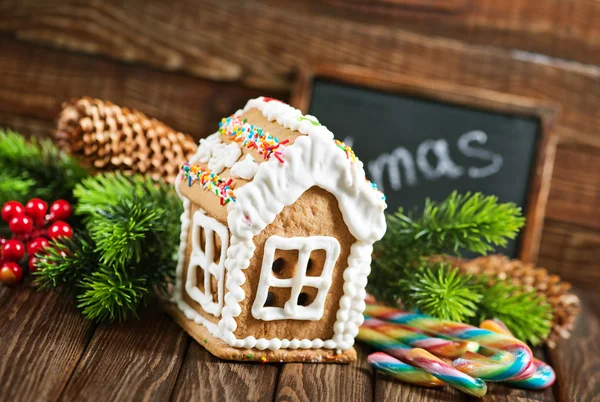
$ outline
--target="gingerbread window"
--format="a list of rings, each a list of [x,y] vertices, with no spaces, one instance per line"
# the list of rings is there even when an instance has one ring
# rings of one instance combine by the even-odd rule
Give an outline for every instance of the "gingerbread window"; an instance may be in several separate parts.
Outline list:
[[[268,321],[283,319],[310,320],[319,320],[323,315],[326,297],[332,282],[333,269],[340,253],[340,244],[336,238],[325,236],[298,237],[286,238],[272,235],[265,243],[260,277],[255,299],[252,308],[252,315],[257,319]]]
[[[201,211],[196,211],[193,216],[192,243],[192,248],[185,287],[188,294],[192,299],[201,304],[205,311],[219,317],[223,306],[224,272],[224,265],[229,235],[227,228],[216,220],[207,216]]]

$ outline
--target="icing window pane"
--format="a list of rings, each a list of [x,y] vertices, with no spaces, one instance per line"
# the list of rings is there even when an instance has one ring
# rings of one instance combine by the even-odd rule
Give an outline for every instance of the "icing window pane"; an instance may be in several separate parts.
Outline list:
[[[213,218],[208,217],[201,211],[196,211],[193,216],[192,241],[192,248],[185,287],[186,291],[191,298],[202,305],[204,311],[219,317],[223,306],[224,264],[229,237],[228,229]]]
[[[323,316],[325,300],[332,281],[333,269],[340,253],[340,244],[334,237],[320,236],[285,238],[278,236],[271,236],[265,243],[260,279],[255,299],[252,308],[252,315],[257,319],[268,321],[281,319],[318,320]]]

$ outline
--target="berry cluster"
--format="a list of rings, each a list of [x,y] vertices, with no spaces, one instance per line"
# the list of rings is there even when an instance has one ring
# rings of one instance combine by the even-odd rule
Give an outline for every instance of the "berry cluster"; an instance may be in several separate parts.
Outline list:
[[[23,276],[23,269],[21,264],[27,259],[29,272],[35,271],[37,260],[35,256],[47,247],[50,240],[65,236],[70,238],[73,234],[71,226],[65,222],[72,214],[72,206],[68,201],[58,200],[53,203],[48,212],[48,204],[41,199],[33,198],[24,206],[16,201],[9,201],[2,207],[1,214],[2,219],[7,222],[13,235],[11,239],[0,238],[0,281],[8,285],[14,285],[20,282]]]

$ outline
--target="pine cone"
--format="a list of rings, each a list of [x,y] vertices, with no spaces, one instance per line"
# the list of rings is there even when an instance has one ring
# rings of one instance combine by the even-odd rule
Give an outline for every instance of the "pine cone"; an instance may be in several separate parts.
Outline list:
[[[453,261],[463,272],[475,274],[485,274],[492,278],[498,278],[502,280],[507,280],[514,285],[522,286],[526,289],[545,296],[554,310],[554,315],[552,323],[552,329],[546,343],[550,348],[554,348],[558,339],[563,338],[568,339],[574,326],[576,318],[580,310],[580,302],[577,296],[569,292],[571,285],[567,282],[562,282],[558,275],[549,275],[546,269],[534,267],[530,264],[526,264],[518,260],[510,260],[505,256],[493,255],[469,260],[457,260]]]
[[[64,104],[58,119],[55,139],[60,146],[89,165],[99,170],[119,170],[127,172],[147,174],[156,180],[173,181],[183,163],[190,159],[197,149],[195,141],[189,136],[175,130],[159,121],[148,117],[139,111],[119,107],[108,101],[83,97]]]

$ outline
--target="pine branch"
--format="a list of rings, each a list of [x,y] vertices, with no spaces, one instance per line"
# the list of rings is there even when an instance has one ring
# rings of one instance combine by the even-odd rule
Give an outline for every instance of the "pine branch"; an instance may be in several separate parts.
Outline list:
[[[99,254],[95,251],[96,246],[89,236],[86,232],[76,232],[72,239],[62,238],[50,242],[50,246],[41,253],[35,256],[38,258],[37,269],[34,282],[39,287],[46,290],[62,286],[69,288],[75,287],[80,278],[85,274],[92,272],[97,269],[99,258]]]
[[[405,308],[412,310],[418,310],[426,314],[442,319],[461,322],[470,317],[474,317],[477,313],[477,303],[481,301],[482,297],[479,286],[473,282],[471,275],[458,275],[458,269],[453,269],[448,265],[440,262],[436,262],[431,264],[422,266],[409,278],[400,280],[399,284],[407,290],[407,295],[401,300],[405,300]]]
[[[11,200],[26,200],[32,189],[35,183],[33,180],[27,178],[23,175],[14,176],[4,171],[0,171],[0,206]]]
[[[79,283],[81,292],[77,297],[79,302],[78,307],[83,309],[83,313],[87,318],[98,321],[123,321],[131,315],[137,316],[137,310],[140,304],[145,304],[149,291],[145,278],[134,277],[125,270],[115,270],[102,264],[97,271],[86,275]]]
[[[79,200],[76,209],[77,213],[83,215],[89,232],[97,244],[97,249],[101,255],[101,261],[108,264],[126,265],[139,262],[143,253],[149,253],[155,258],[164,254],[174,259],[178,242],[180,226],[179,218],[182,211],[181,202],[170,185],[163,183],[157,183],[150,179],[139,175],[125,176],[120,173],[111,173],[88,178],[75,188],[75,194]]]
[[[402,256],[413,254],[419,256],[426,256],[451,251],[455,253],[465,250],[483,254],[493,250],[495,246],[505,246],[508,239],[514,239],[524,223],[520,208],[511,203],[499,203],[496,196],[484,196],[480,193],[460,195],[454,191],[447,199],[439,203],[427,200],[423,213],[419,216],[415,213],[404,214],[402,208],[395,214],[388,217],[388,230],[382,242],[378,243],[377,250]]]
[[[140,261],[142,255],[145,251],[144,247],[151,232],[155,236],[166,229],[164,225],[166,212],[155,204],[133,199],[135,200],[123,200],[113,206],[109,206],[103,210],[99,210],[94,213],[92,222],[89,226],[91,235],[97,241],[97,248],[101,255],[101,263],[122,265],[131,260],[136,263]]]
[[[491,284],[485,277],[462,274],[448,264],[432,260],[431,256],[450,251],[457,254],[464,250],[484,254],[497,246],[504,246],[508,239],[514,238],[524,223],[520,209],[513,204],[499,204],[496,197],[485,197],[479,193],[459,195],[455,192],[439,204],[428,200],[421,216],[413,213],[405,215],[402,209],[388,219],[388,231],[382,240],[375,245],[375,256],[369,281],[368,289],[376,298],[391,305],[402,304],[404,309],[416,310],[443,319],[458,321],[470,321],[477,324],[487,318],[498,318],[505,322],[515,335],[535,345],[546,337],[550,328],[552,312],[547,300],[501,281]]]
[[[86,317],[100,321],[123,320],[134,314],[153,292],[164,296],[174,277],[180,227],[181,202],[170,185],[156,182],[143,176],[126,176],[120,173],[109,173],[85,179],[73,192],[79,201],[75,211],[83,217],[93,251],[94,270],[78,273],[76,283],[79,305]],[[61,279],[61,275],[50,276],[54,272],[63,273],[50,261],[42,271],[49,277],[46,281],[50,286]]]
[[[477,279],[482,286],[481,291],[482,296],[474,325],[486,319],[496,318],[502,321],[517,338],[525,341],[535,346],[549,336],[553,314],[552,308],[546,298],[539,296],[536,292],[531,292],[519,287],[513,286],[504,281],[497,281],[492,284],[486,276],[480,275]]]
[[[16,186],[17,192],[12,194],[17,201],[26,202],[29,198],[38,197],[44,199],[58,199],[63,198],[72,201],[72,191],[76,184],[87,175],[86,171],[78,165],[77,161],[59,149],[48,139],[39,140],[34,138],[28,141],[22,136],[13,131],[0,129],[0,170],[3,180],[10,180],[13,184],[13,190],[16,182],[22,181],[21,185]]]

